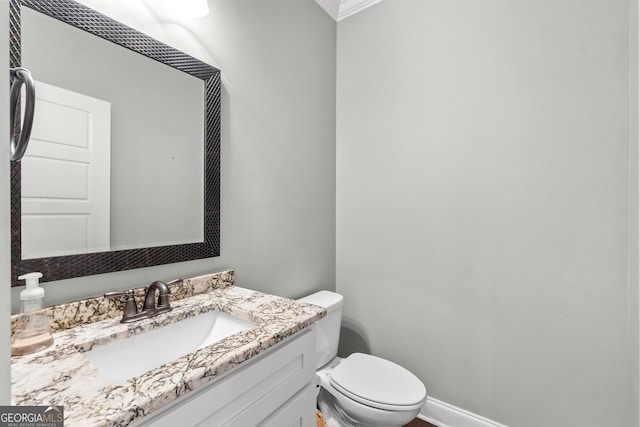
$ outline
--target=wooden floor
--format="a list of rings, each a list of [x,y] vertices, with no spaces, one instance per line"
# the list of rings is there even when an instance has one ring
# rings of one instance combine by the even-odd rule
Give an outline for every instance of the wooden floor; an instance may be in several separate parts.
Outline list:
[[[408,424],[407,424],[403,427],[436,427],[434,425],[422,420],[416,418]]]

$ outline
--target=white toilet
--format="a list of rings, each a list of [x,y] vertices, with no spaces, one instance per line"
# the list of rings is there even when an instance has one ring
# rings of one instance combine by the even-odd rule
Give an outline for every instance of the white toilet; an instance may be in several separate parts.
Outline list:
[[[316,368],[321,386],[318,397],[318,405],[330,427],[393,427],[405,425],[415,418],[427,399],[426,388],[418,378],[406,369],[392,362],[367,354],[355,353],[343,359],[337,357],[337,352],[340,330],[343,300],[342,295],[328,291],[321,291],[298,300],[327,308],[327,315],[317,323],[316,346],[317,363]]]

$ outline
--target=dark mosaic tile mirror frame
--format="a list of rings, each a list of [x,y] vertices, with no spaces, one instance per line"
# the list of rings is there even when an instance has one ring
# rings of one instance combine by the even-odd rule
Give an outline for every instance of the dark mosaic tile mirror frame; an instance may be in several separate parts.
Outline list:
[[[220,70],[187,55],[148,36],[130,28],[83,5],[70,0],[10,0],[10,67],[21,66],[21,33],[20,12],[22,7],[30,8],[192,75],[204,81],[205,101],[205,130],[204,141],[205,147],[204,182],[204,241],[196,243],[45,258],[22,260],[21,255],[21,173],[20,162],[11,162],[11,236],[12,286],[19,286],[18,276],[28,272],[42,271],[44,282],[144,267],[219,256],[220,248]]]

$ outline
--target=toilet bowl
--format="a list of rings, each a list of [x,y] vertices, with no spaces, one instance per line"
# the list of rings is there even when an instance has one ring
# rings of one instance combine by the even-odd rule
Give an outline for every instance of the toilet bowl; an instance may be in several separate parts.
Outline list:
[[[426,400],[427,396],[424,384],[413,374],[399,365],[379,357],[361,353],[354,353],[343,359],[337,357],[343,299],[342,295],[329,291],[321,291],[298,300],[303,302],[327,308],[327,315],[317,323],[316,344],[317,365],[316,370],[321,385],[318,396],[318,406],[330,427],[398,427],[408,423],[416,417]]]

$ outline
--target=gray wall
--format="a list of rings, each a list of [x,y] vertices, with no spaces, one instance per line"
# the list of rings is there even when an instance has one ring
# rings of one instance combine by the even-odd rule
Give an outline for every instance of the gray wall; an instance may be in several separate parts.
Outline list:
[[[638,0],[629,0],[630,29],[629,33],[630,85],[629,92],[630,96],[629,121],[630,136],[629,163],[629,240],[629,330],[629,356],[630,374],[632,390],[629,396],[630,406],[633,410],[633,426],[640,426],[640,399],[639,395],[640,377],[639,366],[640,358],[639,349],[640,327],[639,311],[639,279],[638,275],[640,268],[639,264],[640,258],[638,241],[640,232],[638,220],[640,216],[639,207],[639,148],[638,144],[640,127],[640,94],[639,81],[640,71],[639,67],[640,39],[639,17],[640,11]]]
[[[322,288],[335,289],[335,59],[336,25],[313,1],[209,1],[210,13],[207,18],[178,20],[149,9],[143,1],[114,2],[106,0],[84,0],[83,3],[221,69],[223,87],[222,102],[221,257],[61,281],[44,285],[48,304],[104,293],[108,290],[144,285],[154,280],[190,276],[230,268],[236,269],[238,285],[284,296],[297,297]],[[20,287],[12,291],[13,308],[17,310]]]
[[[638,145],[640,125],[639,84],[640,71],[639,67],[640,39],[639,9],[637,0],[629,0],[629,125],[629,138],[631,142],[629,146],[629,299],[629,360],[631,384],[630,405],[633,411],[633,426],[640,426],[640,399],[638,387],[640,386],[640,374],[638,365],[640,361],[640,346],[638,342],[640,337],[640,310],[638,306],[640,299],[638,283],[638,278],[640,257],[638,245],[638,237],[640,232],[638,228],[639,212],[639,192],[640,174]]]
[[[631,392],[637,377],[629,357],[637,354],[637,326],[626,323],[637,320],[637,283],[628,286],[628,228],[637,227],[637,219],[628,216],[630,188],[628,177],[637,180],[637,161],[629,169],[629,9],[628,0],[486,0],[420,1],[388,0],[338,23],[337,86],[337,290],[345,295],[345,322],[351,339],[341,345],[341,352],[363,349],[401,363],[424,380],[430,396],[512,426],[602,426],[631,427],[637,419],[637,395]],[[629,245],[637,247],[637,231]]]

